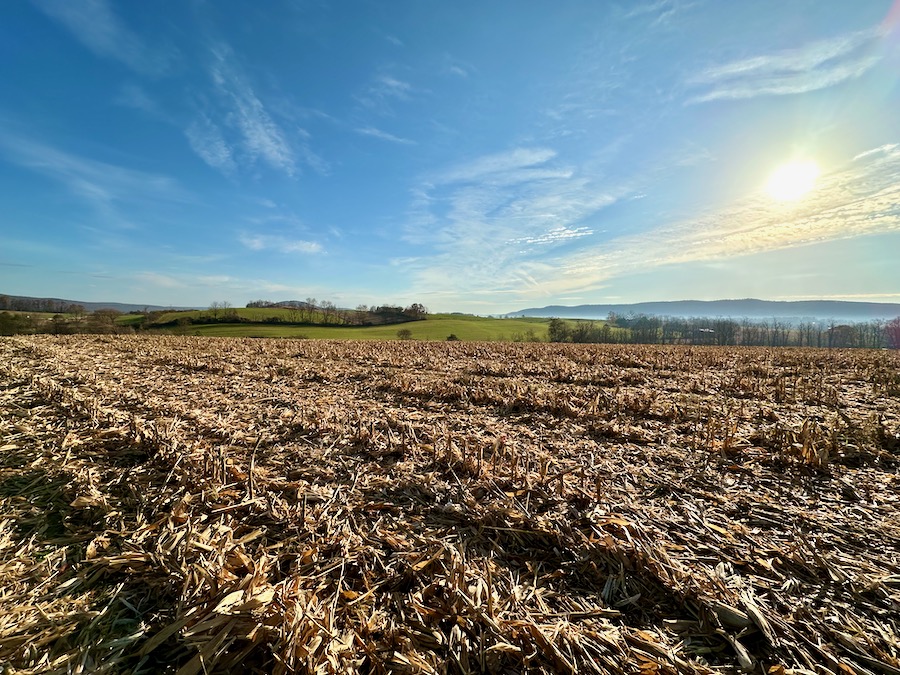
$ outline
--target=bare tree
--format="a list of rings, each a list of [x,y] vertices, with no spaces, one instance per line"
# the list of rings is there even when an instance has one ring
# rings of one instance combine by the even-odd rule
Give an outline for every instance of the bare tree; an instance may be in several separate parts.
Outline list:
[[[332,323],[336,318],[336,305],[331,301],[321,301],[320,308],[323,315],[323,322],[326,324]]]
[[[407,307],[403,312],[412,318],[417,319],[421,319],[427,314],[428,310],[423,304],[419,303],[414,303]]]
[[[355,322],[357,325],[361,325],[364,323],[369,312],[369,308],[365,304],[361,304],[356,307],[355,314]]]
[[[886,324],[884,329],[887,341],[889,347],[895,349],[900,349],[900,317],[897,317]]]
[[[317,300],[313,297],[307,297],[305,301],[304,308],[306,316],[306,321],[309,323],[315,323],[315,316],[317,309]]]
[[[90,333],[113,333],[117,331],[117,325],[116,320],[122,313],[113,309],[99,309],[88,315],[86,330]]]

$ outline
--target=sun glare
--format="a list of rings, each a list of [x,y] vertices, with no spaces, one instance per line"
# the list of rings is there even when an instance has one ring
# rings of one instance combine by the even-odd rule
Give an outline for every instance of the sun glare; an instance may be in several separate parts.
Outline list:
[[[813,189],[820,172],[817,164],[813,161],[808,160],[788,163],[777,168],[770,176],[765,189],[771,197],[779,201],[795,201],[800,199]]]

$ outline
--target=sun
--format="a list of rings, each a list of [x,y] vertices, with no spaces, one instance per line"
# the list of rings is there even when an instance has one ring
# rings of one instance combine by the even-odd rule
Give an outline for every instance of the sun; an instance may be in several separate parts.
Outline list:
[[[797,201],[813,190],[820,171],[816,162],[809,160],[795,161],[780,166],[771,174],[766,185],[766,191],[774,199],[780,201]]]

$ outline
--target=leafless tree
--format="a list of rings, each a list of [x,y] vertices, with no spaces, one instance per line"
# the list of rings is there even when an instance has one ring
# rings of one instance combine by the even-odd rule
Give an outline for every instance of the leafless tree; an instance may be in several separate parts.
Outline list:
[[[897,317],[887,323],[884,329],[889,347],[895,349],[900,349],[900,317]]]
[[[314,323],[316,318],[317,304],[317,300],[313,297],[307,297],[305,301],[304,307],[304,311],[306,316],[306,321],[309,323]]]

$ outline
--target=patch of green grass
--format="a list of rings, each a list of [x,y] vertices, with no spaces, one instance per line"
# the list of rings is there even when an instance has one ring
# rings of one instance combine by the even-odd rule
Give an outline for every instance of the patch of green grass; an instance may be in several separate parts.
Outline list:
[[[115,323],[120,326],[132,326],[136,327],[140,325],[144,319],[144,315],[140,314],[123,314],[115,318]]]
[[[365,327],[337,326],[284,326],[264,324],[215,324],[185,326],[183,332],[196,335],[226,337],[270,337],[328,339],[395,340],[399,330],[410,330],[413,340],[444,340],[452,334],[465,341],[499,341],[525,338],[529,329],[539,339],[546,340],[548,319],[533,318],[513,319],[495,319],[464,315],[436,314],[428,316],[425,320],[389,325]]]
[[[192,320],[213,317],[221,317],[227,314],[234,314],[249,321],[262,322],[272,317],[276,317],[284,321],[296,320],[301,315],[298,310],[283,308],[257,308],[231,308],[214,310],[210,309],[166,312],[154,318],[156,323],[163,324],[187,318]]]

